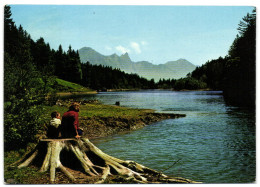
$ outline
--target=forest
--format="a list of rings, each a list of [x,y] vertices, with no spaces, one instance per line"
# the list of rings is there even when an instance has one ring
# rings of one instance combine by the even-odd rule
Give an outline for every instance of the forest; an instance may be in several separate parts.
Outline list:
[[[34,140],[34,136],[41,127],[43,120],[39,117],[44,105],[51,105],[50,101],[45,98],[55,97],[56,90],[55,87],[56,78],[58,78],[80,84],[95,90],[120,89],[154,89],[193,90],[202,89],[223,90],[224,98],[228,103],[255,108],[256,76],[256,9],[251,13],[246,15],[240,22],[238,26],[239,33],[231,46],[227,56],[211,60],[196,69],[185,77],[177,80],[173,79],[161,79],[156,83],[154,79],[148,80],[136,74],[128,74],[116,69],[99,65],[93,65],[89,62],[81,63],[78,52],[74,50],[70,45],[66,52],[60,44],[58,50],[51,49],[50,45],[41,38],[35,41],[31,37],[29,33],[21,26],[16,26],[13,20],[10,6],[5,6],[4,9],[4,138],[5,143],[15,145],[18,147]],[[19,124],[27,124],[22,126]]]
[[[208,87],[215,90],[223,90],[224,100],[229,104],[240,106],[246,106],[255,109],[256,89],[256,10],[255,8],[251,14],[248,13],[240,22],[237,28],[239,32],[231,45],[228,53],[225,57],[221,57],[207,62],[203,65],[195,69],[190,75],[190,76],[207,84],[207,88]]]

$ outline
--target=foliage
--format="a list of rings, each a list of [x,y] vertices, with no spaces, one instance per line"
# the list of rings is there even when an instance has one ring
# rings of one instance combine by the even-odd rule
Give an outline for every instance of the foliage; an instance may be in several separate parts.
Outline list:
[[[247,14],[240,23],[238,29],[239,33],[230,48],[229,53],[229,59],[227,62],[225,82],[224,88],[223,88],[226,101],[232,104],[247,106],[255,106],[256,92],[256,10],[255,8],[251,14]]]
[[[204,82],[198,80],[192,77],[185,77],[187,78],[182,78],[177,80],[175,84],[175,87],[173,87],[177,90],[180,90],[185,89],[192,90],[205,89],[207,88],[207,84]]]
[[[4,136],[5,150],[13,149],[22,147],[26,146],[27,143],[35,140],[35,136],[37,132],[43,128],[42,123],[43,125],[43,122],[40,117],[41,107],[36,105],[29,106],[26,100],[21,99],[16,102],[5,108],[5,112],[4,117],[5,117],[4,130]]]
[[[170,79],[164,80],[166,79],[161,79],[157,82],[159,83],[156,83],[156,87],[160,89],[173,89],[175,86],[176,80],[174,79]]]
[[[222,90],[223,88],[223,80],[225,69],[226,62],[228,58],[226,56],[225,58],[219,57],[218,59],[212,60],[207,62],[201,66],[196,68],[191,74],[190,76],[198,80],[206,83],[208,87],[214,90]]]
[[[34,140],[37,131],[41,129],[41,125],[42,121],[39,117],[39,113],[41,112],[41,104],[45,102],[45,98],[49,91],[48,86],[50,80],[48,76],[44,75],[38,70],[31,52],[31,41],[30,37],[22,27],[17,28],[11,20],[10,6],[5,6],[5,34],[4,65],[4,99],[6,103],[4,110],[4,137],[5,149],[14,149],[25,145],[29,142]]]
[[[97,90],[116,89],[137,89],[135,88],[143,89],[150,88],[153,84],[154,86],[154,80],[150,80],[150,81],[137,75],[138,74],[128,74],[123,72],[118,69],[114,69],[111,67],[107,67],[100,65],[93,65],[88,62],[86,64],[82,64],[83,78],[82,83],[84,86],[92,88]]]

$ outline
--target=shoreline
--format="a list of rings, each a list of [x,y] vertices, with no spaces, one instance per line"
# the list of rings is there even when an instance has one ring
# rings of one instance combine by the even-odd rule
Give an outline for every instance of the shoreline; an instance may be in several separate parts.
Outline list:
[[[168,88],[162,89],[164,88],[148,89],[142,89],[138,88],[128,89],[120,88],[122,89],[106,89],[100,90],[84,91],[71,91],[57,92],[58,95],[71,95],[75,94],[76,95],[85,94],[89,94],[103,92],[114,92],[131,91],[148,90],[161,90],[178,91],[223,91],[221,90],[214,90],[210,88],[198,89],[190,90],[192,89],[186,89],[176,90],[172,88]]]
[[[181,91],[179,92],[185,91],[189,92],[190,91],[215,91],[217,90],[213,90],[209,88],[204,88],[206,89],[199,89],[191,90],[187,89],[175,90],[171,90],[174,91]]]
[[[59,92],[58,91],[57,96],[62,97],[84,96],[85,95],[98,94],[100,92],[124,92],[131,91],[148,90],[152,90],[150,89],[107,89],[105,90],[97,90],[82,92],[76,92],[78,91],[72,92],[74,91],[68,92]],[[154,90],[164,90],[180,92],[186,91],[184,92],[195,91],[223,91],[221,90],[213,90],[209,88],[205,88],[207,89],[198,89],[194,90],[184,89],[179,90],[169,89],[151,89]]]
[[[80,126],[84,131],[83,137],[90,139],[100,138],[116,134],[118,133],[127,132],[139,129],[151,124],[157,122],[167,119],[173,119],[187,116],[186,114],[164,113],[155,112],[155,110],[149,109],[141,109],[125,107],[114,105],[110,105],[102,104],[97,101],[91,101],[83,100],[79,101],[81,108],[79,114],[79,120]],[[65,100],[61,104],[67,108],[69,106],[69,102]]]
[[[125,116],[117,117],[101,117],[97,116],[91,117],[83,117],[85,116],[79,117],[79,118],[81,125],[81,126],[84,130],[84,136],[91,140],[92,139],[101,138],[120,133],[129,132],[133,131],[163,120],[169,119],[173,119],[187,116],[184,114],[177,114],[163,113],[149,112],[145,112],[145,113],[139,116],[135,117],[123,117]]]
[[[98,100],[77,100],[77,98],[72,99],[64,97],[64,99],[58,100],[55,105],[47,107],[46,108],[43,115],[47,124],[50,119],[49,114],[51,111],[55,111],[60,112],[61,116],[67,111],[69,106],[71,102],[79,102],[81,106],[79,114],[79,125],[84,131],[83,136],[90,139],[103,137],[112,135],[126,131],[127,132],[142,128],[153,123],[167,119],[173,119],[187,116],[185,114],[163,113],[155,112],[155,110],[149,109],[141,109],[125,107],[114,105],[108,105],[100,103]],[[46,132],[39,133],[39,137],[44,137]]]
[[[83,137],[87,138],[91,140],[99,138],[103,138],[112,135],[131,132],[133,131],[162,120],[178,118],[187,116],[184,114],[162,113],[158,113],[153,110],[149,109],[136,109],[111,105],[106,105],[98,103],[94,103],[85,101],[81,101],[81,109],[79,115],[79,119],[80,127],[84,129]],[[48,173],[43,174],[38,174],[38,169],[34,166],[29,170],[33,170],[37,173],[32,177],[23,177],[28,175],[29,171],[20,172],[17,177],[20,180],[16,181],[16,177],[13,176],[12,172],[18,172],[19,169],[13,170],[15,171],[5,169],[5,174],[9,177],[5,180],[14,181],[9,184],[50,184],[49,182]],[[57,184],[93,184],[94,179],[93,177],[89,177],[82,183],[78,180],[76,183],[72,182],[68,179],[62,173],[58,172],[57,181],[54,183]],[[67,111],[70,102],[67,100],[53,106],[47,107],[43,116],[48,116],[50,111],[58,111],[62,114]],[[5,168],[9,164],[13,164],[13,157],[17,160],[24,156],[18,152],[9,151],[11,152],[6,152],[5,161],[6,159]],[[48,137],[44,134],[40,133],[38,139],[44,139]],[[28,152],[32,147],[28,146],[26,149]],[[50,119],[44,118],[48,121]]]

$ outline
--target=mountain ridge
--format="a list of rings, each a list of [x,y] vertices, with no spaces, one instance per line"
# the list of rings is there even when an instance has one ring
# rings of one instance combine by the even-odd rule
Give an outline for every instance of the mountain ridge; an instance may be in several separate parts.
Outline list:
[[[135,73],[142,77],[149,79],[154,79],[156,82],[160,79],[178,79],[184,77],[189,73],[193,71],[197,67],[185,59],[181,58],[175,61],[169,61],[163,64],[155,65],[148,61],[143,61],[133,62],[130,57],[128,53],[123,54],[119,56],[115,53],[106,56],[100,53],[89,47],[84,47],[79,50],[79,55],[82,63],[86,63],[87,61],[94,65],[99,65],[110,66],[114,68],[118,68],[123,71],[127,73]]]

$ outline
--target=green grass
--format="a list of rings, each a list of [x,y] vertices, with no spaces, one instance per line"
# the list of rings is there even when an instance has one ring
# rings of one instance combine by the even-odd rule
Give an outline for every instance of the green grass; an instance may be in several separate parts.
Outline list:
[[[43,178],[47,178],[46,173],[40,173],[37,168],[29,167],[27,167],[19,169],[16,167],[10,167],[9,165],[13,163],[18,160],[23,153],[24,155],[25,150],[21,149],[22,150],[16,151],[6,152],[4,156],[4,166],[5,164],[4,171],[4,176],[5,182],[13,181],[10,183],[23,184],[29,184],[33,182],[31,181],[39,181]]]
[[[90,117],[94,116],[107,117],[136,117],[144,113],[147,110],[138,109],[134,109],[122,107],[116,106],[107,105],[97,104],[88,104],[81,106],[81,108],[80,115]]]
[[[95,116],[104,117],[123,117],[132,118],[137,117],[141,115],[146,112],[151,112],[154,110],[136,109],[109,105],[97,104],[87,104],[85,105],[81,105],[79,115],[81,117],[91,117]],[[45,106],[44,109],[44,117],[50,118],[50,113],[53,111],[57,111],[62,114],[68,110],[68,107],[60,106],[54,105],[56,106],[49,107],[51,106]]]
[[[67,81],[57,78],[56,81],[58,85],[59,90],[63,91],[78,92],[87,92],[94,91],[90,89],[85,87],[78,84]]]

